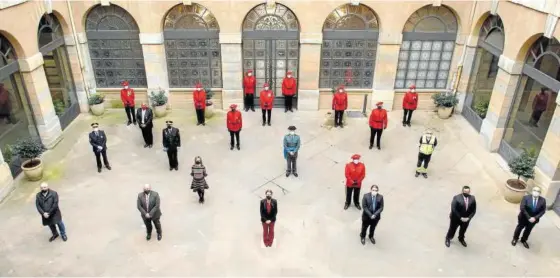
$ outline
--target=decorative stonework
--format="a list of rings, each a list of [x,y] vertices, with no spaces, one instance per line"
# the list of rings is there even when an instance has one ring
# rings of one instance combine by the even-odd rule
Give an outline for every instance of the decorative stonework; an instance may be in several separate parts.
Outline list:
[[[18,62],[20,67],[20,71],[23,72],[30,72],[42,66],[44,63],[43,57],[42,53],[38,52],[37,53],[30,57],[26,58],[22,58],[18,59]]]
[[[546,21],[544,30],[543,35],[544,36],[550,39],[551,38],[553,38],[553,34],[555,30],[558,21],[558,17],[551,14],[548,14]]]

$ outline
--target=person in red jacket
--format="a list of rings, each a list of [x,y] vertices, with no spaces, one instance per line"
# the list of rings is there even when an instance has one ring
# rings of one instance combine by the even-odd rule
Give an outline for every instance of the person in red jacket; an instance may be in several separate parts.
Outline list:
[[[136,124],[135,111],[135,94],[133,89],[129,88],[129,82],[125,80],[125,81],[120,82],[123,87],[120,92],[121,100],[124,106],[126,115],[127,115],[128,121],[127,125],[134,123],[135,126]]]
[[[206,93],[204,89],[202,88],[202,84],[198,82],[196,85],[195,91],[193,91],[193,101],[195,108],[197,119],[197,126],[200,125],[205,125],[205,118],[204,113],[205,115],[206,101]]]
[[[353,201],[356,208],[361,209],[359,201],[360,196],[360,192],[361,186],[366,174],[365,166],[360,160],[360,154],[354,154],[351,158],[352,162],[348,163],[345,168],[346,186],[346,200],[344,208],[346,210],[349,206],[351,201],[352,193],[353,191]]]
[[[264,87],[264,91],[263,89],[260,93],[259,101],[260,99],[260,105],[262,112],[262,126],[265,126],[265,121],[270,127],[271,125],[271,111],[273,106],[274,98],[274,93],[269,88],[269,84],[265,83],[263,87]],[[266,119],[266,114],[268,114],[268,122]]]
[[[406,92],[403,99],[403,105],[402,103],[403,109],[404,111],[402,124],[404,126],[408,125],[410,128],[411,124],[410,123],[413,111],[417,109],[418,101],[418,95],[416,91],[416,87],[413,83],[413,85],[411,85],[409,91]]]
[[[293,113],[293,97],[295,96],[297,87],[297,83],[296,79],[292,77],[292,71],[288,71],[286,76],[283,80],[282,85],[282,93],[285,98],[285,112],[289,111]]]
[[[230,134],[230,150],[233,150],[234,146],[234,135],[237,142],[237,149],[240,150],[240,140],[239,138],[240,132],[242,128],[242,116],[241,112],[237,110],[237,105],[235,104],[231,104],[230,107],[231,110],[227,113],[227,128]]]
[[[372,110],[369,119],[370,131],[370,142],[369,149],[373,149],[374,137],[377,137],[377,149],[381,150],[380,149],[380,145],[381,137],[383,130],[387,128],[388,122],[387,115],[387,111],[382,108],[383,102],[376,103],[377,109]]]
[[[347,108],[348,104],[348,100],[346,91],[344,89],[344,85],[340,85],[335,93],[334,92],[332,103],[332,107],[335,112],[334,125],[334,127],[341,126],[339,127],[343,128],[343,116],[344,112]]]
[[[254,105],[254,97],[256,84],[256,80],[251,69],[249,69],[246,74],[246,75],[243,80],[244,97],[245,111],[247,111],[250,109],[255,112]]]

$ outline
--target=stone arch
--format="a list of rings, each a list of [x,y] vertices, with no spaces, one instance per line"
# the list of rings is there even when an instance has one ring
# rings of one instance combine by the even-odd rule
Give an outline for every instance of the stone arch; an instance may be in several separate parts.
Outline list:
[[[1,36],[6,39],[13,49],[13,52],[15,56],[15,59],[22,58],[26,57],[23,48],[17,39],[10,33],[6,31],[2,30],[0,30],[0,36]]]
[[[278,3],[275,4],[273,9],[268,9],[266,3],[262,3],[252,8],[244,17],[242,25],[242,31],[247,31],[272,30],[277,31],[281,30],[290,31],[299,31],[300,29],[299,20],[292,10],[285,5]]]

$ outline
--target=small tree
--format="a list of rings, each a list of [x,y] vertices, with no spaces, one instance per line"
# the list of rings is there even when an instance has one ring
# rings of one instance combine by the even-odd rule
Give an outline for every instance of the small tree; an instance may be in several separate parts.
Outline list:
[[[458,99],[454,94],[447,92],[442,92],[434,94],[433,94],[431,98],[433,99],[434,103],[437,107],[453,107],[458,104],[459,100]]]
[[[534,168],[536,164],[536,157],[537,157],[535,147],[530,149],[524,149],[521,155],[513,159],[508,165],[512,173],[516,175],[518,180],[522,177],[526,180],[534,177]]]
[[[88,99],[88,104],[91,105],[95,105],[100,104],[104,102],[104,95],[98,94],[92,94]]]
[[[212,100],[211,100],[214,94],[214,93],[211,88],[207,87],[209,88],[204,88],[204,90],[206,93],[206,105],[211,105],[213,104]]]
[[[39,140],[31,138],[25,139],[19,139],[13,147],[13,154],[25,160],[28,159],[31,161],[26,165],[22,165],[25,167],[33,167],[39,164],[39,161],[37,160],[46,149],[45,147]]]
[[[151,102],[152,106],[161,106],[166,104],[168,100],[168,98],[166,94],[165,95],[165,90],[164,90],[160,88],[157,92],[157,93],[154,91],[151,92],[149,97]]]

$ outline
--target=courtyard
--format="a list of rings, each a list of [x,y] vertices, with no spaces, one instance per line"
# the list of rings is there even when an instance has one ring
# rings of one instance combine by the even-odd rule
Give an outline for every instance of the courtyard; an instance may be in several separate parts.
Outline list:
[[[145,149],[138,126],[126,126],[124,111],[112,110],[99,118],[84,114],[66,129],[63,141],[44,156],[46,167],[44,180],[60,194],[60,205],[69,240],[48,242],[49,230],[43,226],[34,205],[39,183],[17,179],[17,188],[0,205],[0,276],[556,276],[560,271],[560,235],[557,215],[549,210],[534,229],[529,241],[531,249],[509,245],[520,207],[503,201],[500,185],[511,175],[498,164],[498,155],[483,150],[476,131],[459,115],[443,121],[432,112],[416,111],[410,128],[401,126],[402,111],[389,112],[389,127],[383,133],[382,150],[368,150],[369,130],[366,118],[349,118],[345,129],[324,128],[325,111],[286,113],[278,109],[273,111],[271,128],[261,126],[261,112],[244,112],[241,150],[229,151],[229,137],[222,112],[209,120],[205,127],[195,125],[195,115],[175,109],[166,119],[172,119],[181,132],[182,147],[179,153],[179,171],[169,172],[166,155],[161,148],[161,132],[165,119],[155,120],[154,147]],[[376,232],[377,245],[360,243],[361,212],[352,207],[344,211],[344,166],[354,153],[361,154],[367,170],[363,193],[376,183],[385,198],[385,208]],[[451,199],[465,185],[469,185],[478,202],[477,212],[467,232],[467,248],[462,247],[455,239],[449,249],[444,244]],[[161,195],[163,239],[146,241],[144,227],[136,207],[136,196],[147,182]],[[258,204],[266,189],[273,189],[279,208],[275,242],[272,248],[263,247]],[[430,165],[428,179],[414,177],[419,137],[426,127],[434,128],[439,142]],[[289,125],[296,125],[302,141],[298,162],[299,178],[285,177],[285,161],[282,155],[282,138]],[[92,120],[98,122],[108,137],[108,156],[113,170],[97,173],[94,158],[87,138]],[[199,205],[196,194],[190,190],[190,168],[196,155],[201,156],[209,174],[205,205]]]

